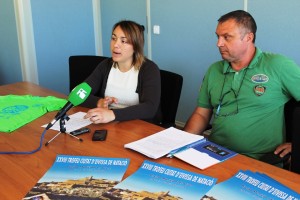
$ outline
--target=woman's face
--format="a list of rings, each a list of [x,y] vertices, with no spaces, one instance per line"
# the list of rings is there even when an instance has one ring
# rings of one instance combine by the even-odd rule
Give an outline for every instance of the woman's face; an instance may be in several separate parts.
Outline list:
[[[131,66],[133,60],[133,56],[134,50],[132,44],[128,43],[128,39],[125,35],[121,28],[118,25],[114,30],[112,34],[110,45],[111,49],[112,58],[114,62],[117,62],[119,67],[123,65],[127,66],[129,65]]]

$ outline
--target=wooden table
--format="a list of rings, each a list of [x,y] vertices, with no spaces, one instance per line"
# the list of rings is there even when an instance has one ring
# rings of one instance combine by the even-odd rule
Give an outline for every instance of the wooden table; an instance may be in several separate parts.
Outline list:
[[[92,133],[82,135],[83,143],[63,133],[47,146],[43,146],[41,150],[33,154],[27,155],[0,155],[0,200],[22,199],[25,195],[54,163],[57,154],[107,157],[126,158],[130,158],[130,164],[123,178],[125,178],[136,171],[145,159],[202,174],[218,178],[218,182],[224,181],[232,176],[240,170],[248,170],[261,172],[270,176],[283,184],[300,193],[300,175],[286,170],[281,169],[247,157],[246,156],[238,155],[226,161],[203,170],[198,169],[190,165],[175,158],[162,158],[154,160],[134,151],[124,148],[124,144],[140,139],[164,129],[160,127],[140,120],[135,120],[124,122],[116,122],[105,124],[96,125],[92,124],[89,127],[92,131],[103,128],[108,129],[108,135],[106,141],[102,142],[93,142],[91,139]],[[0,151],[27,151],[35,149],[39,144],[41,133],[45,130],[41,126],[50,122],[57,112],[51,112],[18,129],[10,134],[0,132]],[[14,94],[21,95],[31,94],[41,96],[49,96],[49,95],[66,98],[66,96],[31,83],[25,82],[18,83],[0,86],[0,95]],[[44,143],[53,137],[58,132],[53,130],[48,130],[46,133]],[[71,109],[68,113],[69,115],[80,111],[87,111],[87,109],[79,106]]]

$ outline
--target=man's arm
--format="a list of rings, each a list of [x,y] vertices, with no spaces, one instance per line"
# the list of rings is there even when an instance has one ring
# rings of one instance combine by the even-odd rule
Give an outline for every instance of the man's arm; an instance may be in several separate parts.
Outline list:
[[[209,123],[212,115],[212,110],[210,109],[200,107],[196,107],[196,108],[188,120],[184,128],[184,132],[185,131],[196,134],[202,134],[202,133],[205,129]]]

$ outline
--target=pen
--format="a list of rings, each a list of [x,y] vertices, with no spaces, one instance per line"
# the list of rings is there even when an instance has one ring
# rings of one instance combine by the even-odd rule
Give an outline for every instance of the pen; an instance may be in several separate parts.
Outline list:
[[[176,149],[172,150],[166,157],[171,158],[177,153],[178,153],[193,147],[194,146],[195,146],[206,141],[206,139],[204,138],[202,139],[192,143]]]

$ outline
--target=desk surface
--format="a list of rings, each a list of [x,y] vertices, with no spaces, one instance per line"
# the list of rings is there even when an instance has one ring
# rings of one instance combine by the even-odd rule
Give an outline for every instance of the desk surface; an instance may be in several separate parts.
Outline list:
[[[107,157],[126,158],[130,158],[130,164],[123,178],[125,178],[136,171],[145,159],[199,173],[217,178],[219,182],[226,180],[242,169],[261,172],[270,176],[283,184],[300,193],[300,175],[295,173],[290,172],[241,155],[238,155],[226,161],[203,170],[198,169],[190,165],[175,158],[162,158],[154,160],[134,151],[124,148],[124,144],[137,140],[162,130],[161,127],[139,120],[135,120],[124,122],[116,122],[105,124],[95,125],[93,124],[88,127],[93,130],[104,128],[108,129],[108,136],[105,142],[93,142],[91,139],[92,133],[82,135],[83,143],[65,134],[61,134],[47,146],[43,146],[41,150],[31,155],[0,155],[0,186],[0,195],[1,199],[22,199],[25,195],[37,182],[52,165],[54,162],[57,154]],[[40,136],[44,129],[41,126],[50,122],[57,112],[51,112],[22,127],[10,134],[0,132],[0,151],[27,151],[35,149],[39,146]],[[0,86],[0,95],[14,94],[21,95],[31,94],[41,96],[47,96],[51,95],[63,98],[67,97],[66,96],[27,82],[23,82]],[[53,130],[48,130],[45,135],[44,143],[52,138],[58,132]],[[82,107],[74,107],[67,113],[70,114],[81,111],[87,111],[87,109]]]

